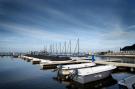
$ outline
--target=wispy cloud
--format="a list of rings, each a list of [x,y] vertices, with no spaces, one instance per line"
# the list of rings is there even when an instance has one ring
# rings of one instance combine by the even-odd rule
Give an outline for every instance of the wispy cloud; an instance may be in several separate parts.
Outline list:
[[[50,44],[54,42],[63,42],[66,40],[72,40],[75,45],[75,42],[78,37],[80,38],[80,42],[81,50],[100,50],[104,49],[104,50],[116,48],[130,44],[132,44],[135,42],[134,40],[135,36],[134,35],[135,31],[134,30],[135,26],[134,25],[135,21],[134,20],[135,16],[133,12],[132,14],[132,9],[135,9],[134,5],[133,5],[126,1],[117,0],[113,1],[103,0],[98,2],[93,0],[84,0],[86,1],[80,0],[76,1],[70,0],[66,1],[64,0],[57,1],[53,0],[49,1],[50,0],[44,0],[34,1],[28,0],[32,3],[28,3],[28,1],[26,0],[20,1],[12,0],[14,1],[4,0],[0,2],[1,8],[0,17],[0,40],[1,44],[0,46],[2,49],[7,48],[29,49],[42,48],[42,46],[46,43]]]
[[[61,40],[65,39],[62,37],[66,37],[64,35],[51,32],[50,32],[46,30],[44,29],[46,28],[42,28],[38,27],[39,28],[35,27],[31,27],[23,26],[15,24],[3,24],[2,26],[6,28],[8,30],[13,32],[17,34],[23,35],[29,37],[31,37],[39,39],[52,40],[53,38],[54,41],[59,39]]]

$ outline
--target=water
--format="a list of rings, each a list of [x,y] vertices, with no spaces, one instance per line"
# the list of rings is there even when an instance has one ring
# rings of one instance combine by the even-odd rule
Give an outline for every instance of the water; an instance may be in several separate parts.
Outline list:
[[[58,81],[57,78],[57,72],[53,72],[53,70],[41,70],[41,69],[40,65],[34,65],[30,62],[27,62],[19,58],[5,57],[0,57],[0,89],[95,89],[119,89],[117,82],[118,81],[126,77],[133,75],[134,74],[124,72],[120,73],[114,73],[113,72],[112,77],[105,79],[104,80],[91,83],[84,85],[80,85],[80,84],[69,81]]]

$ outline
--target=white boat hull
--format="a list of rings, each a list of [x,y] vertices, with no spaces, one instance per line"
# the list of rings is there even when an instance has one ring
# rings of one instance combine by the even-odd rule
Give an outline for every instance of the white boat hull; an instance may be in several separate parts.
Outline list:
[[[73,73],[74,71],[74,69],[78,69],[85,68],[92,67],[96,65],[95,63],[84,63],[80,64],[75,64],[65,65],[61,68],[59,70],[59,74],[64,75],[68,75]]]
[[[73,80],[82,84],[85,84],[86,83],[95,81],[100,80],[106,78],[110,76],[112,70],[108,70],[110,71],[105,71],[93,74],[82,76],[79,75],[75,77],[74,78]]]

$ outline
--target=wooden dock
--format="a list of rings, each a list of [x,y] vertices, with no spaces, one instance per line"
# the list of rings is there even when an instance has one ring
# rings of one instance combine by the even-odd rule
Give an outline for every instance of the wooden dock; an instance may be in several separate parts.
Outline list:
[[[47,62],[45,63],[40,64],[43,69],[49,68],[53,67],[51,68],[56,68],[58,64],[59,65],[72,64],[77,64],[84,63],[88,63],[88,61],[83,60],[85,61],[81,60],[83,61],[74,61],[70,60],[68,61],[52,61],[48,63]],[[89,60],[89,62],[90,62],[90,61]]]
[[[52,61],[52,63],[46,63],[42,65],[45,66],[49,66],[54,65],[58,65],[71,64],[84,63],[89,63],[92,61],[86,60],[80,60],[76,61]],[[118,67],[122,67],[135,68],[135,64],[127,63],[122,63],[109,61],[95,61],[96,64],[105,64],[114,65]]]
[[[114,65],[118,67],[128,67],[135,68],[135,64],[127,63],[122,63],[114,62],[108,61],[110,62],[106,61],[95,61],[96,64],[107,64]]]
[[[56,68],[57,65],[74,64],[85,63],[91,63],[91,60],[76,60],[72,61],[74,60],[60,61],[50,61],[42,62],[42,60],[45,61],[44,59],[32,58],[33,57],[22,56],[22,58],[29,60],[33,60],[32,61],[37,63],[35,64],[40,64],[42,68],[50,68],[51,67]],[[123,67],[122,68],[124,67],[125,68],[130,68],[130,70],[135,71],[135,64],[127,63],[120,63],[119,60],[102,60],[98,61],[95,61],[96,64],[105,64],[106,65],[107,64],[117,66],[119,68]],[[34,60],[35,59],[37,60]]]
[[[40,64],[41,60],[44,60],[42,59],[34,58],[30,61],[34,64]]]
[[[135,72],[135,64],[127,63],[114,62],[108,61],[95,61],[96,64],[105,64],[117,66],[117,69],[119,70],[123,69],[122,70],[132,71],[130,72]]]

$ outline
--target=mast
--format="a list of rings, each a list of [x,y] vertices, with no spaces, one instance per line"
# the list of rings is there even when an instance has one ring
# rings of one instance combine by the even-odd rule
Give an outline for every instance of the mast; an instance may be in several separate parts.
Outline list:
[[[57,42],[56,44],[56,55],[58,51],[57,48]]]
[[[44,44],[44,48],[43,52],[46,52],[46,49]]]
[[[52,45],[52,50],[54,55],[54,42]]]
[[[52,55],[52,45],[50,43],[50,52]]]
[[[61,54],[61,43],[59,43],[59,47],[60,51],[59,53]]]
[[[71,40],[69,41],[70,51],[70,57],[71,55]]]
[[[46,52],[48,52],[47,45],[46,46]]]
[[[80,46],[79,43],[79,37],[77,41],[78,47],[78,57],[79,55],[79,49],[80,51],[79,46]]]
[[[66,40],[64,46],[65,44],[65,56],[66,54]]]

